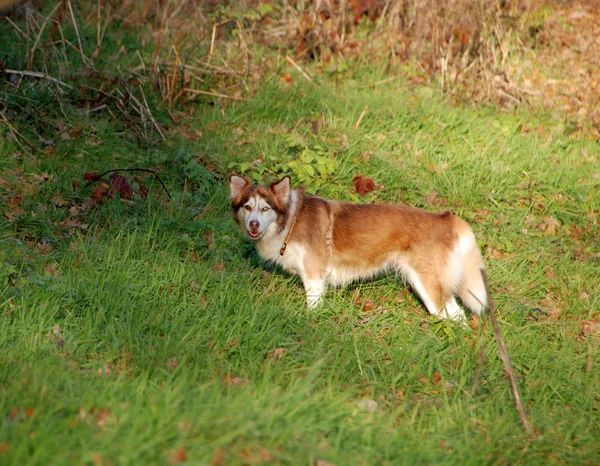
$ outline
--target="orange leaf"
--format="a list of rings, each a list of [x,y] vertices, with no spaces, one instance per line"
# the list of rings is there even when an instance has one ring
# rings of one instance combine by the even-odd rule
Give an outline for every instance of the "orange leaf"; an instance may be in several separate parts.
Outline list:
[[[187,453],[184,447],[179,447],[175,454],[168,460],[172,464],[177,464],[186,461],[187,457]]]
[[[372,179],[365,177],[362,175],[358,175],[353,178],[353,182],[355,189],[359,195],[364,196],[375,189],[375,185]]]
[[[110,187],[110,182],[104,179],[100,179],[98,184],[94,189],[91,197],[93,204],[100,202],[111,197],[112,193]]]

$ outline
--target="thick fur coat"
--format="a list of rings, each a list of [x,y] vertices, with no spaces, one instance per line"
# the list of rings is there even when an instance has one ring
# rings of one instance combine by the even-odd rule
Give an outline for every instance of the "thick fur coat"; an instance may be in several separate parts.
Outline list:
[[[439,214],[405,206],[378,204],[357,205],[305,195],[302,189],[292,189],[289,176],[271,185],[252,185],[242,177],[230,175],[230,191],[232,214],[241,229],[255,243],[260,256],[300,276],[305,288],[309,309],[317,306],[328,284],[338,286],[354,280],[370,278],[383,272],[392,271],[401,274],[419,296],[429,312],[440,317],[464,321],[465,314],[457,302],[456,297],[472,312],[480,314],[485,310],[488,295],[483,277],[485,270],[483,260],[470,226],[463,220],[449,212]]]

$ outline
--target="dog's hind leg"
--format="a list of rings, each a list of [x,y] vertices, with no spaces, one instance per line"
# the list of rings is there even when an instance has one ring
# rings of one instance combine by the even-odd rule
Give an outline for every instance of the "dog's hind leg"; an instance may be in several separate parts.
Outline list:
[[[416,293],[419,295],[428,312],[441,318],[447,318],[453,321],[466,323],[466,317],[464,311],[462,310],[449,290],[446,290],[438,277],[430,271],[423,271],[420,273],[414,269],[410,268],[405,271],[406,277]]]
[[[418,295],[427,309],[431,314],[443,317],[443,302],[441,299],[441,289],[438,287],[432,286],[431,280],[424,280],[422,275],[412,268],[406,268],[403,271],[406,278],[414,290]]]
[[[453,295],[449,300],[446,301],[445,306],[445,317],[446,317],[453,321],[466,323],[467,319],[464,311],[459,305]]]

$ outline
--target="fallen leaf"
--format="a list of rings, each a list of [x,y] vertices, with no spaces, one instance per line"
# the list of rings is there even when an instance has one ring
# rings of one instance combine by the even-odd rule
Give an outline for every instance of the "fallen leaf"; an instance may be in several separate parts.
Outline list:
[[[360,409],[368,412],[371,413],[377,410],[378,406],[377,402],[375,400],[371,399],[363,399],[358,402],[358,406]]]
[[[187,457],[187,453],[184,447],[179,447],[175,453],[175,454],[170,457],[169,462],[169,463],[174,464],[182,463],[182,462],[186,461]]]
[[[212,466],[220,466],[224,465],[225,454],[224,450],[220,448],[216,448],[214,456],[211,462]]]
[[[107,424],[111,419],[111,414],[109,409],[108,408],[104,408],[98,412],[97,417],[96,415],[97,424],[101,429],[105,428]]]
[[[212,249],[212,241],[213,233],[212,231],[208,231],[203,234],[203,237],[202,237],[206,244],[206,249],[208,250]]]
[[[83,179],[87,181],[95,181],[98,177],[98,173],[96,172],[88,172],[83,175]]]
[[[438,373],[440,372],[435,372],[432,376],[431,381],[433,385],[437,385],[441,380],[441,375]]]
[[[120,194],[121,198],[127,200],[131,200],[133,196],[133,192],[131,187],[129,183],[125,177],[118,174],[114,173],[110,175],[111,185],[111,190]]]
[[[178,366],[178,361],[176,357],[172,357],[166,361],[165,365],[167,369],[172,370],[176,369]]]
[[[362,175],[358,175],[353,178],[353,183],[355,189],[359,195],[364,196],[375,189],[375,185],[372,179],[365,177]]]
[[[365,299],[363,305],[362,311],[365,312],[369,312],[377,308],[376,304],[371,300],[369,299]]]
[[[260,460],[263,462],[270,462],[272,461],[272,457],[271,453],[264,447],[260,449],[260,454],[259,452],[260,457]]]
[[[222,383],[226,385],[238,386],[242,386],[246,384],[247,384],[248,380],[241,377],[227,376],[223,376],[222,379]]]
[[[266,353],[266,357],[269,358],[278,360],[282,358],[287,351],[287,349],[285,348],[277,348],[270,350]]]
[[[336,463],[332,463],[327,461],[318,459],[318,460],[315,461],[315,466],[337,466]]]
[[[600,321],[592,320],[581,320],[580,323],[580,330],[581,334],[585,336],[590,335],[594,336],[600,334]]]
[[[94,189],[92,193],[91,199],[93,204],[104,201],[106,199],[110,198],[112,194],[110,187],[110,182],[104,179],[100,179],[98,183]]]
[[[504,257],[504,253],[503,252],[491,247],[487,247],[487,252],[489,256],[495,259],[501,259]]]
[[[435,191],[433,191],[425,198],[424,203],[428,205],[434,205],[438,203],[439,202],[438,198],[439,194],[439,192]]]
[[[8,452],[9,449],[9,445],[6,443],[0,443],[0,454],[4,454]]]
[[[289,84],[293,82],[293,78],[291,74],[289,73],[284,73],[281,77],[282,81]]]
[[[57,194],[53,196],[51,200],[55,206],[60,207],[67,205],[69,203],[59,194]]]
[[[58,268],[56,264],[54,264],[48,263],[50,264],[45,264],[44,269],[47,274],[55,276],[58,274]]]

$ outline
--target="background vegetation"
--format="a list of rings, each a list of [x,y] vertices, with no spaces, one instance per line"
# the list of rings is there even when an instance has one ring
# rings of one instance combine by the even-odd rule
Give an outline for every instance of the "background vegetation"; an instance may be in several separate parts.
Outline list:
[[[599,349],[598,144],[598,13],[592,3],[482,2],[377,1],[117,2],[75,3],[68,0],[44,6],[33,2],[8,8],[0,25],[0,214],[0,463],[5,464],[415,464],[561,463],[598,464]],[[463,330],[428,316],[415,296],[394,276],[329,292],[324,307],[308,314],[299,281],[262,262],[230,221],[226,176],[233,170],[259,181],[287,173],[313,193],[352,201],[405,203],[436,211],[451,209],[473,224],[487,264],[500,320],[534,432],[523,432],[491,333]],[[152,170],[107,173],[118,168]]]

